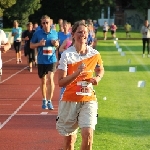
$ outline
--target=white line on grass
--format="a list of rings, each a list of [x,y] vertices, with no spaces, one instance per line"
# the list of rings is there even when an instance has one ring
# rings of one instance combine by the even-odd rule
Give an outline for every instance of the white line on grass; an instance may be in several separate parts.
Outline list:
[[[2,83],[8,80],[19,73],[26,69],[28,67],[24,67],[24,68],[17,72],[13,74],[7,78],[1,81],[0,82],[1,83]]]
[[[146,64],[143,63],[143,61],[140,61],[142,60],[135,56],[135,55],[131,49],[126,45],[123,43],[123,44],[126,48],[134,57],[143,67],[147,72],[148,70],[149,75],[150,73],[150,71],[148,67],[144,65]]]
[[[11,120],[13,116],[15,116],[20,109],[29,101],[32,96],[34,96],[34,95],[40,88],[39,86],[25,101],[10,115],[7,119],[8,120],[4,121],[0,126],[0,130],[1,129]]]

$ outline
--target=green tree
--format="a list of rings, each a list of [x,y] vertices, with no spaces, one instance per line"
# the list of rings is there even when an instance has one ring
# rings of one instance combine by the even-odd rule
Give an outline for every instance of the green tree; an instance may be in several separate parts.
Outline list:
[[[50,17],[54,19],[54,22],[57,22],[59,18],[65,19],[73,23],[75,21],[82,19],[87,19],[89,18],[94,19],[98,19],[100,16],[101,9],[102,7],[111,6],[113,7],[114,5],[114,0],[78,0],[50,0],[52,1],[46,0],[42,0],[41,3],[42,7],[41,8],[37,13],[38,13],[38,15],[36,14],[32,15],[32,18],[36,18],[39,16],[39,12],[42,14],[40,15],[46,14],[50,16]],[[37,17],[34,17],[35,16]]]
[[[40,8],[41,4],[40,5],[40,0],[17,0],[16,3],[17,4],[15,4],[11,7],[7,9],[5,9],[4,14],[12,24],[13,20],[18,20],[20,24],[20,26],[24,27],[29,20],[29,15],[33,14],[34,12]]]
[[[3,16],[3,11],[8,8],[15,4],[16,2],[16,0],[0,0],[0,17]]]

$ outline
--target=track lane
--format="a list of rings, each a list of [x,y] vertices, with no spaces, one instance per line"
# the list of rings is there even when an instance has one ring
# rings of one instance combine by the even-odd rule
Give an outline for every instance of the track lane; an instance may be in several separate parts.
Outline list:
[[[31,74],[26,68],[26,58],[22,57],[24,63],[17,65],[15,58],[15,54],[12,49],[5,54],[2,55],[3,61],[3,70],[2,81],[0,84],[0,127],[1,125],[0,134],[0,140],[1,138],[0,147],[1,150],[39,150],[59,150],[62,146],[62,138],[55,129],[58,104],[59,94],[60,89],[57,83],[57,71],[55,75],[55,80],[56,86],[53,99],[53,104],[55,109],[54,111],[46,110],[41,110],[41,92],[39,88],[40,81],[37,75],[37,68],[34,68]],[[3,123],[3,128],[2,126]]]

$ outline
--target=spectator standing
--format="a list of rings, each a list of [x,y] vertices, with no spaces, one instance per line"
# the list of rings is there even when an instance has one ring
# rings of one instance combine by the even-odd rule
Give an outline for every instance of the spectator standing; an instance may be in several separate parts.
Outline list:
[[[38,60],[37,58],[38,64],[38,73],[39,77],[41,80],[41,84],[42,98],[43,96],[42,103],[42,108],[44,109],[48,109],[53,110],[54,108],[51,101],[53,96],[55,84],[54,83],[54,72],[55,74],[57,60],[56,53],[55,51],[59,44],[58,39],[58,33],[54,30],[50,28],[51,24],[50,23],[50,17],[46,15],[44,15],[43,17],[42,15],[41,22],[43,27],[42,29],[37,31],[34,33],[30,43],[30,48],[33,49],[37,48],[38,52]]]
[[[149,20],[145,20],[144,24],[141,29],[142,38],[143,48],[143,57],[145,57],[145,49],[147,43],[147,53],[149,58],[150,56],[150,25],[148,21]]]

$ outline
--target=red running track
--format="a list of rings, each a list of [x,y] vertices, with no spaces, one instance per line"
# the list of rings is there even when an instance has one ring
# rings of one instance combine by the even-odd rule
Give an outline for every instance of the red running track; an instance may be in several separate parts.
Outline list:
[[[37,69],[38,68],[34,67],[31,73],[27,70],[26,57],[22,56],[23,63],[19,64],[16,64],[16,58],[15,60],[16,55],[14,50],[9,50],[6,54],[2,54],[3,66],[3,73],[0,84],[0,150],[61,150],[63,142],[62,137],[58,133],[56,129],[56,119],[58,108],[58,104],[59,94],[60,90],[57,83],[57,71],[55,74],[55,84],[56,86],[53,99],[54,110],[42,110],[41,106],[42,100],[41,92],[39,87],[40,83],[37,73]]]

